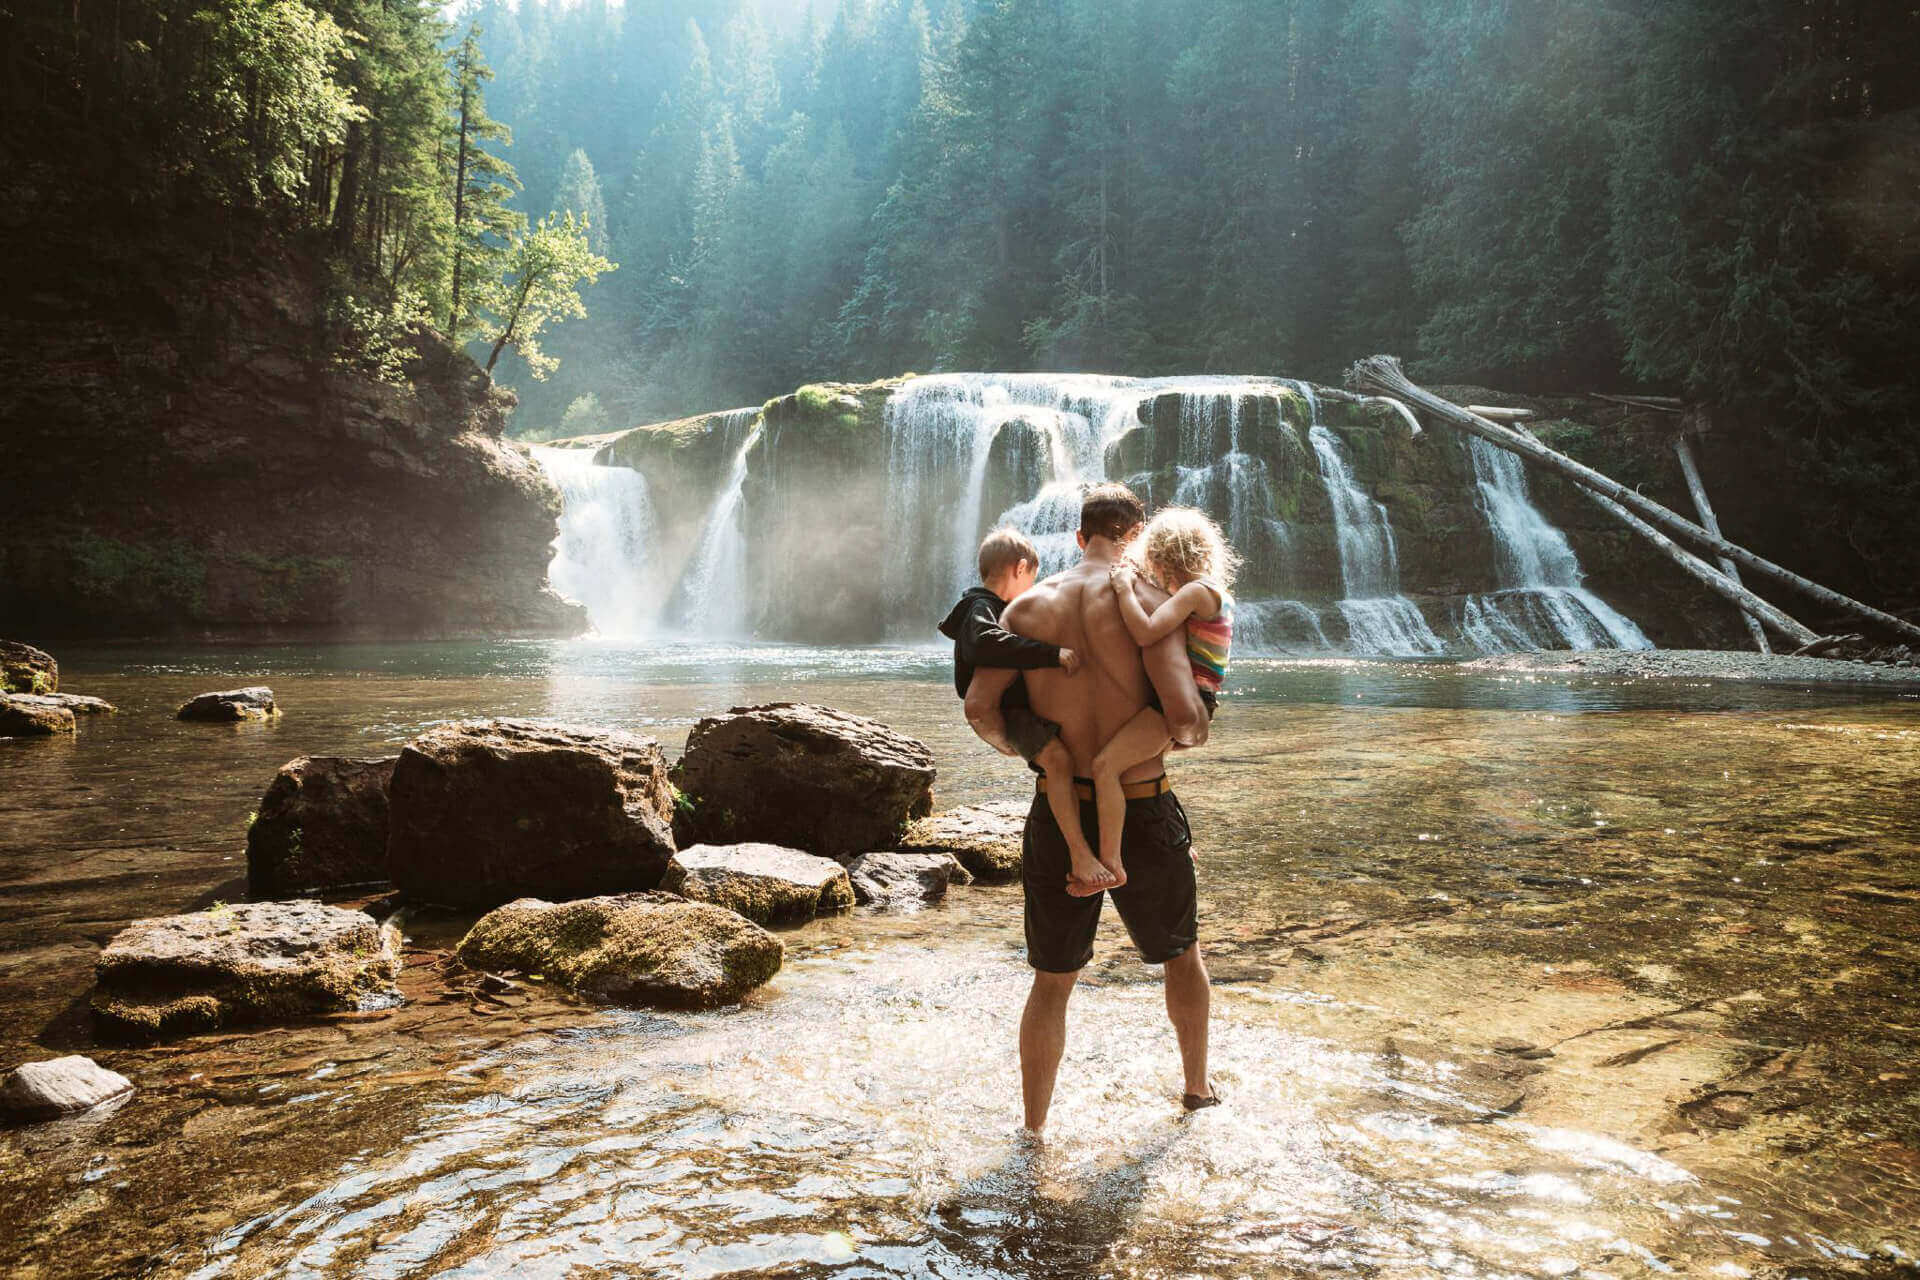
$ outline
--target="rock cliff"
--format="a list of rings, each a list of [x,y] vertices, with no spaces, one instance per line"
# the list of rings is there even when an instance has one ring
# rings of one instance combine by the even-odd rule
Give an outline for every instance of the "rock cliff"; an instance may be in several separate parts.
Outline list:
[[[19,284],[26,295],[0,311],[0,442],[0,631],[54,638],[190,637],[204,639],[430,637],[577,633],[585,616],[545,587],[559,495],[521,448],[500,437],[510,399],[434,334],[415,334],[387,376],[342,363],[329,349],[323,290],[308,265],[263,253],[238,271],[204,271],[192,285],[130,251],[123,260],[64,272],[50,264]]]

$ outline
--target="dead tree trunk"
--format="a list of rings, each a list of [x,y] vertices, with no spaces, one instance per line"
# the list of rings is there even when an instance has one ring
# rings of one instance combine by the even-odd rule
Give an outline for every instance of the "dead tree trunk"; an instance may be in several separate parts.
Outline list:
[[[1668,532],[1729,559],[1747,569],[1791,585],[1830,609],[1860,617],[1910,640],[1920,642],[1920,626],[1835,592],[1702,528],[1660,504],[1537,441],[1476,416],[1410,382],[1394,356],[1377,356],[1357,362],[1348,375],[1356,384],[1409,400],[1460,428],[1565,476],[1584,488],[1608,498]]]
[[[1721,536],[1721,531],[1710,503],[1687,435],[1683,433],[1675,437],[1675,450],[1687,485],[1703,527],[1716,536]],[[1771,652],[1761,622],[1751,611],[1745,611],[1742,616],[1758,652],[1766,654]],[[1727,557],[1721,556],[1718,561],[1721,572],[1736,584],[1740,582],[1738,567]]]

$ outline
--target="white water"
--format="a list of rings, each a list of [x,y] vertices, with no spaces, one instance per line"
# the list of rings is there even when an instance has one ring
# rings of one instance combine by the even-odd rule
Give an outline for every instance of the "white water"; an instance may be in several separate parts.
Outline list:
[[[734,450],[725,484],[704,518],[699,544],[680,585],[681,623],[690,632],[713,637],[737,638],[747,635],[750,623],[747,585],[748,549],[742,512],[749,453],[760,436],[757,409],[747,408],[727,412],[715,429],[722,431],[729,441],[742,436]]]
[[[1532,504],[1522,459],[1477,437],[1467,442],[1476,480],[1478,506],[1485,515],[1495,543],[1496,569],[1503,591],[1467,600],[1461,638],[1483,653],[1548,648],[1652,648],[1651,642],[1635,624],[1584,587],[1578,560],[1564,534]]]
[[[595,465],[593,450],[534,448],[533,455],[561,491],[563,505],[548,580],[556,592],[585,606],[594,629],[604,636],[630,637],[648,632],[659,610],[660,587],[651,568],[656,522],[645,475],[629,468]]]

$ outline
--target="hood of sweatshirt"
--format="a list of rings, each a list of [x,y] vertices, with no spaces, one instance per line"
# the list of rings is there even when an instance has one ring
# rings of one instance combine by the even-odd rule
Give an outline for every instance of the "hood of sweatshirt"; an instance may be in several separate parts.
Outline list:
[[[971,615],[978,604],[984,601],[989,607],[992,615],[997,618],[1006,603],[987,587],[979,586],[967,590],[938,627],[939,632],[949,638],[957,640],[966,619]]]

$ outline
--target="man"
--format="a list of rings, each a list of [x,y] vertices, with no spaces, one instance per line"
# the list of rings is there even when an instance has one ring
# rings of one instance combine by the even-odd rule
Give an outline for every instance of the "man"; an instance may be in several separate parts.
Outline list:
[[[1085,494],[1078,537],[1083,561],[1035,586],[1006,608],[1001,625],[1020,635],[1072,648],[1083,656],[1083,670],[1074,678],[1057,669],[1024,672],[1033,711],[1060,726],[1060,738],[1073,756],[1085,830],[1096,830],[1097,814],[1086,775],[1098,750],[1157,693],[1175,743],[1190,747],[1204,744],[1209,726],[1178,631],[1144,651],[1128,636],[1108,574],[1145,521],[1142,503],[1124,484],[1102,484]],[[1163,757],[1136,765],[1121,776],[1129,798],[1121,847],[1128,883],[1108,891],[1144,961],[1164,965],[1166,1006],[1181,1049],[1186,1108],[1197,1109],[1218,1102],[1207,1076],[1208,976],[1197,940],[1196,885],[1187,817],[1166,781]],[[1037,1134],[1044,1128],[1066,1039],[1066,1009],[1079,972],[1089,962],[1104,893],[1071,893],[1069,850],[1044,796],[1038,794],[1026,820],[1023,855],[1026,936],[1034,980],[1021,1022],[1020,1051],[1026,1128]],[[967,697],[968,721],[983,740],[1006,754],[1017,754],[1005,735],[999,711],[1000,693],[1021,673],[1002,671],[977,674]],[[1164,594],[1144,582],[1136,588],[1149,612],[1165,598]]]

